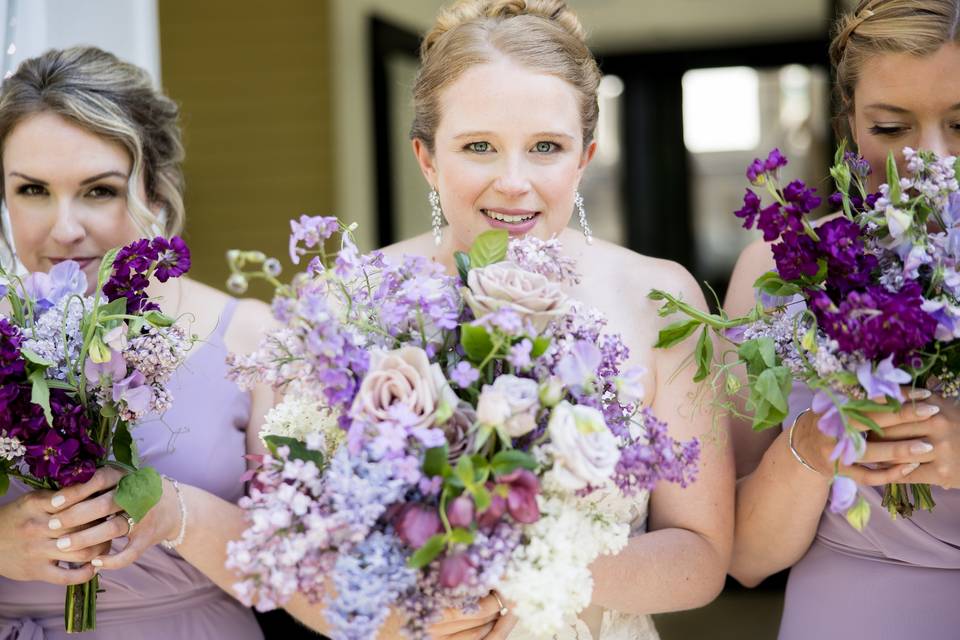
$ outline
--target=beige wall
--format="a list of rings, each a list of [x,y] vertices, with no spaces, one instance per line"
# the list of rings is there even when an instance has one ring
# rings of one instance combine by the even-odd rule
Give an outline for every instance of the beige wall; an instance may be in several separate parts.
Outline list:
[[[224,255],[227,248],[257,248],[282,258],[286,255],[288,220],[303,213],[330,213],[334,198],[329,72],[332,56],[328,36],[330,28],[327,2],[314,0],[283,0],[273,3],[230,0],[161,0],[159,17],[164,90],[181,104],[187,155],[185,170],[187,182],[187,238],[194,250],[194,277],[222,288],[227,272]],[[265,297],[269,292],[263,287],[250,292]]]

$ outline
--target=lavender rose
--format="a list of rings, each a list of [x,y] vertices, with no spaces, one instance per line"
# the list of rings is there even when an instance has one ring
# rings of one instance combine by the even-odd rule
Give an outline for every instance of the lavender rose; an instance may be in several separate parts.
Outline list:
[[[530,321],[537,332],[542,332],[550,322],[564,315],[569,307],[568,299],[557,284],[549,280],[543,275],[524,270],[509,262],[499,262],[480,268],[470,270],[467,281],[468,287],[463,290],[463,298],[479,319],[504,307],[513,310],[523,319]]]
[[[551,449],[554,459],[553,478],[560,486],[571,491],[575,491],[591,486],[602,486],[609,480],[620,457],[618,442],[607,426],[601,412],[591,407],[576,405],[563,401],[553,409],[547,427],[551,442]]]
[[[400,403],[418,419],[409,428],[429,428],[440,422],[446,421],[457,406],[458,400],[445,378],[439,365],[430,363],[427,355],[422,349],[414,347],[405,347],[389,352],[374,352],[371,356],[370,368],[362,383],[354,400],[351,411],[354,418],[367,420],[372,423],[381,423],[391,420],[390,408]]]

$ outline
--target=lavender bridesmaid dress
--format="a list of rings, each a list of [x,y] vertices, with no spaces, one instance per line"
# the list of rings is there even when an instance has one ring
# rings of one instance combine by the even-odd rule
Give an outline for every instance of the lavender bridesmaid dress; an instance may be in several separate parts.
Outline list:
[[[960,490],[932,489],[936,507],[933,512],[915,512],[911,518],[892,520],[881,503],[882,487],[862,487],[858,489],[871,505],[871,520],[862,532],[855,531],[841,515],[824,510],[815,540],[806,554],[790,571],[779,638],[783,640],[851,640],[860,638],[902,640],[906,638],[960,638]],[[809,407],[810,395],[797,389],[791,398],[791,407]],[[784,424],[792,424],[792,415]]]
[[[245,429],[250,417],[250,397],[226,379],[224,334],[238,303],[232,298],[223,310],[217,329],[205,343],[200,343],[170,384],[175,404],[162,417],[141,422],[133,430],[143,462],[178,480],[202,488],[234,503],[242,496],[244,488],[240,478],[245,470]],[[90,640],[148,640],[229,638],[233,640],[262,640],[263,636],[251,611],[232,598],[176,554],[155,545],[129,568],[101,573],[101,592],[98,598],[96,631],[81,636]],[[18,582],[0,577],[0,640],[62,640],[68,637],[63,624],[64,587],[38,582]],[[9,502],[28,489],[13,482],[8,493],[0,501]]]

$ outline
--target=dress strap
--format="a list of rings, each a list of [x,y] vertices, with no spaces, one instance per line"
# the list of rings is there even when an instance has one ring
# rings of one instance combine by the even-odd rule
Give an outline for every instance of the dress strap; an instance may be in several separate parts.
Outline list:
[[[237,298],[231,296],[226,303],[221,311],[219,321],[214,332],[221,344],[224,343],[224,339],[228,328],[239,302]]]

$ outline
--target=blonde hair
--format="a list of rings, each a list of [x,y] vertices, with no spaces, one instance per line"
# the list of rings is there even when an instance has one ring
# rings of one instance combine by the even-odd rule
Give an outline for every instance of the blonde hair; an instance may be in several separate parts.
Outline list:
[[[854,92],[866,61],[873,56],[886,53],[907,53],[918,56],[930,55],[945,44],[959,41],[958,24],[960,20],[960,0],[861,0],[856,9],[841,16],[836,22],[830,50],[830,55],[836,78],[835,86],[839,108],[836,124],[839,132],[844,132],[854,105]]]
[[[420,139],[430,151],[434,151],[435,133],[440,120],[440,92],[470,67],[490,62],[501,55],[529,69],[558,77],[572,85],[579,95],[583,140],[585,146],[592,141],[598,115],[597,91],[601,76],[596,62],[585,41],[585,32],[576,15],[560,0],[462,0],[441,10],[432,29],[423,39],[420,50],[421,63],[413,91],[414,118],[410,134],[411,139]]]
[[[183,198],[184,181],[181,166],[184,154],[178,122],[179,109],[174,102],[154,89],[148,72],[134,65],[121,61],[114,55],[94,47],[78,47],[60,50],[51,50],[37,57],[25,60],[0,88],[0,148],[18,123],[38,113],[54,113],[95,134],[122,144],[132,159],[132,169],[127,184],[127,202],[131,217],[144,235],[153,235],[159,227],[168,236],[182,232],[185,216]],[[148,205],[160,206],[163,217],[155,215]],[[146,203],[138,196],[141,182],[145,187]],[[0,169],[0,199],[4,194],[3,173]]]

